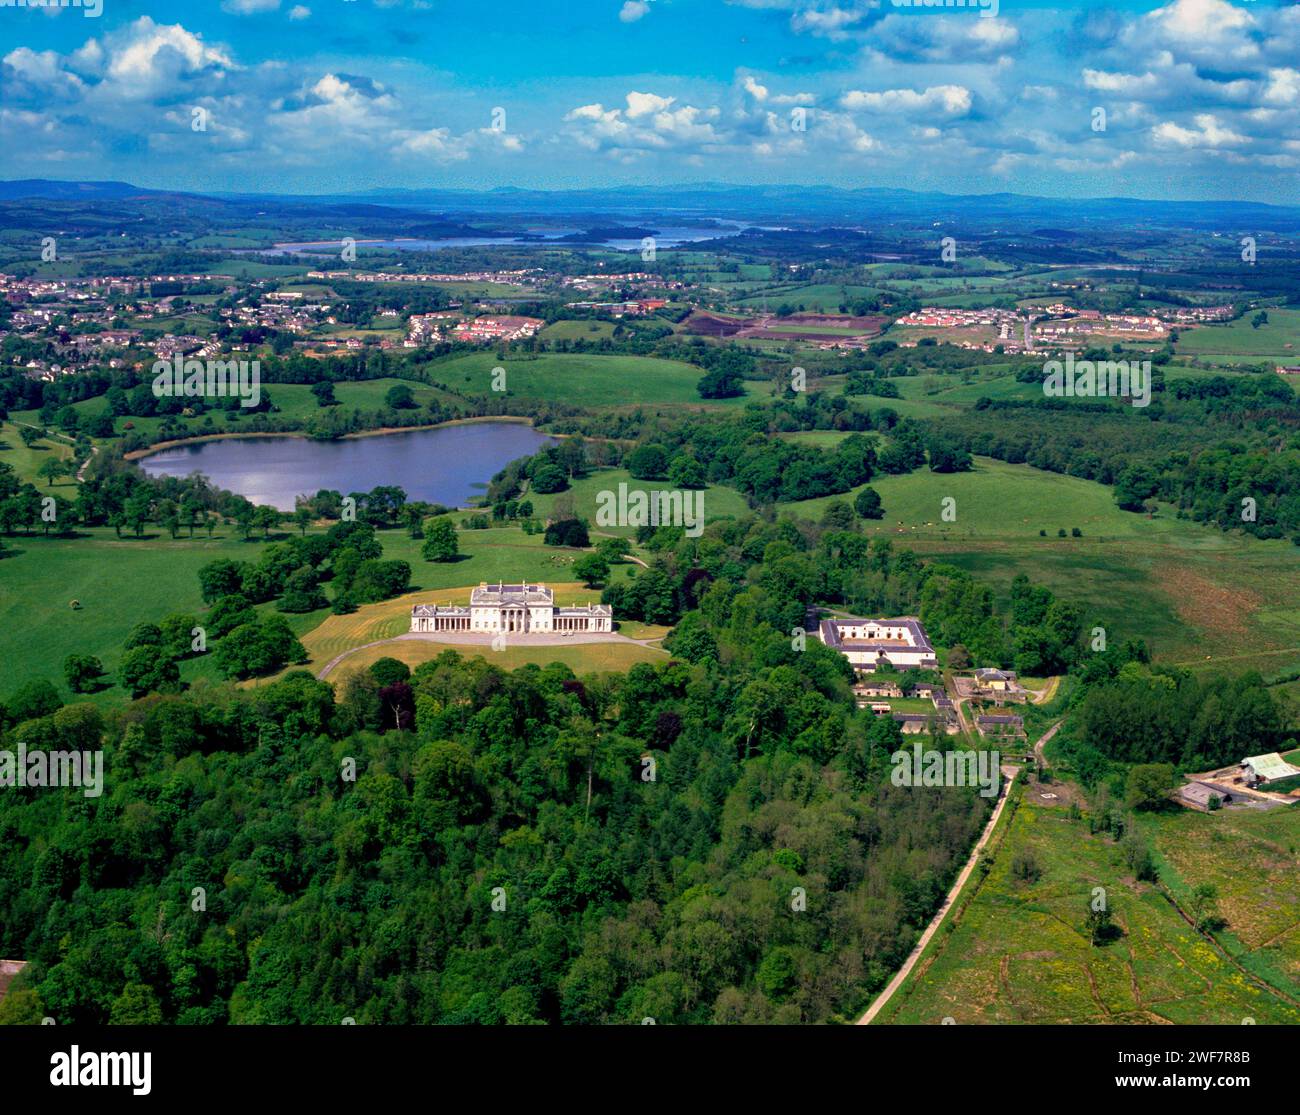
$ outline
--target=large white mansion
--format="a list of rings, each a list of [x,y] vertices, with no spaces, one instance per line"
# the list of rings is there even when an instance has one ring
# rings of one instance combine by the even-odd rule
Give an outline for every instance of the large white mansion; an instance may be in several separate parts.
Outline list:
[[[488,633],[608,633],[612,631],[612,607],[600,604],[577,607],[555,607],[553,590],[541,584],[481,584],[472,591],[469,606],[442,606],[434,604],[417,604],[411,610],[411,632],[437,632],[454,631]]]
[[[868,619],[849,617],[832,617],[821,621],[818,632],[822,642],[844,654],[857,671],[873,672],[880,661],[887,661],[898,669],[935,667],[937,663],[934,652],[924,628],[916,617],[903,617],[884,619]]]

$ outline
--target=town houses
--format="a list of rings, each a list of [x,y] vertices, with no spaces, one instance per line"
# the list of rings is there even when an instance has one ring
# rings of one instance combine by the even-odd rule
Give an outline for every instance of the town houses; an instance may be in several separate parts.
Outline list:
[[[411,314],[407,321],[407,348],[444,340],[444,330],[461,317],[458,313],[434,312],[422,314]]]
[[[994,308],[974,310],[954,308],[925,307],[898,318],[895,325],[909,327],[958,328],[993,327],[1012,322],[1018,323],[1023,321],[1023,317],[1018,313]]]
[[[634,316],[649,314],[667,305],[665,299],[637,299],[618,302],[577,302],[565,303],[570,308],[589,309],[608,314],[613,317]]]
[[[496,341],[512,341],[534,336],[545,323],[540,319],[529,317],[484,315],[459,323],[451,331],[452,339],[465,343],[490,343]]]
[[[505,285],[516,285],[536,283],[540,281],[542,272],[537,268],[510,270],[483,270],[458,273],[439,273],[384,271],[372,272],[337,270],[324,271],[314,270],[307,272],[307,278],[317,280],[344,280],[366,283],[486,283]]]

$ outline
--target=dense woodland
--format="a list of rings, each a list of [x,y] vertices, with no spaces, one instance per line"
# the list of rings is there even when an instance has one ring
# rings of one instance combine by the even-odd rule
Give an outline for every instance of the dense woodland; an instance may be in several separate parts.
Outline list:
[[[674,625],[671,661],[615,675],[576,677],[565,666],[503,670],[450,652],[414,670],[384,659],[336,691],[302,671],[255,690],[167,686],[111,711],[62,701],[51,685],[30,685],[4,701],[4,746],[105,748],[108,779],[103,797],[28,789],[0,795],[0,952],[32,961],[0,1010],[9,1022],[52,1016],[63,1022],[515,1022],[812,1022],[851,1016],[896,967],[939,900],[987,813],[988,803],[969,789],[912,793],[888,784],[888,756],[902,744],[895,723],[855,709],[844,659],[797,632],[813,599],[872,613],[918,612],[936,642],[977,662],[1075,675],[1091,781],[1122,782],[1126,763],[1197,760],[1281,729],[1254,681],[1204,687],[1148,665],[1139,643],[1087,652],[1081,611],[1021,578],[1004,613],[969,575],[851,531],[753,519],[712,523],[701,538],[659,535],[651,568],[606,593],[621,617],[650,613]],[[255,563],[214,563],[202,576],[211,615],[242,592],[266,592],[290,553],[276,543]],[[324,567],[370,548],[369,528],[352,523],[316,543]],[[159,639],[174,638],[180,625],[162,623]],[[1175,755],[1168,739],[1194,741]]]

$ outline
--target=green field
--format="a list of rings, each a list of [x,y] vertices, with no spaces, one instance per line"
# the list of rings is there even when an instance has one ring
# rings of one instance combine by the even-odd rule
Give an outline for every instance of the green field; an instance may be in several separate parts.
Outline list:
[[[499,358],[494,351],[464,355],[430,366],[431,376],[457,391],[472,394],[492,394],[493,368],[502,367],[506,370],[506,391],[513,397],[553,400],[583,406],[620,406],[662,403],[672,403],[716,406],[743,404],[743,399],[705,401],[696,390],[703,369],[677,361],[625,355],[548,354]]]
[[[834,447],[850,435],[847,431],[821,430],[802,430],[782,433],[778,435],[781,439],[800,445],[810,446],[820,449],[829,449]],[[875,435],[868,433],[869,437]]]
[[[870,395],[854,395],[853,398],[863,400],[873,410],[884,408],[892,409],[902,417],[927,418],[950,416],[954,413],[953,407],[936,402],[919,399],[893,398]]]
[[[23,443],[17,426],[10,422],[0,423],[0,460],[12,466],[21,481],[33,483],[44,492],[49,490],[48,482],[38,477],[37,472],[42,463],[51,458],[62,460],[70,458],[72,454],[72,447],[60,437],[50,434],[38,441],[30,449]],[[74,480],[65,476],[56,483],[54,490],[70,499],[74,497]]]
[[[615,327],[614,322],[591,320],[561,320],[548,325],[539,333],[540,337],[548,341],[563,340],[573,341],[578,340],[594,341],[612,338]]]
[[[557,508],[566,508],[569,513],[588,520],[592,533],[632,536],[636,528],[628,526],[603,526],[597,523],[598,492],[612,491],[616,499],[620,482],[627,484],[629,492],[670,490],[673,486],[667,481],[636,481],[623,469],[603,469],[577,480],[567,492],[541,495],[529,493],[527,497],[534,504],[534,514],[543,518],[568,517],[557,515]],[[705,521],[725,517],[742,517],[748,513],[748,507],[743,496],[733,488],[712,486],[702,490]]]
[[[1185,1024],[1300,1023],[1300,983],[1296,979],[1296,906],[1300,896],[1296,855],[1276,845],[1276,834],[1233,833],[1240,826],[1233,813],[1170,817],[1170,827],[1196,846],[1229,832],[1221,861],[1238,871],[1232,894],[1255,891],[1270,908],[1266,916],[1254,915],[1249,926],[1234,921],[1239,907],[1233,900],[1219,902],[1230,927],[1213,942],[1193,930],[1174,906],[1202,877],[1199,868],[1186,877],[1165,865],[1160,886],[1135,880],[1116,842],[1090,834],[1085,820],[1072,820],[1063,805],[1035,804],[1031,786],[1001,838],[985,856],[991,867],[982,882],[980,868],[972,876],[965,895],[908,980],[877,1019],[877,1024],[937,1024],[949,1017],[959,1024]],[[1086,909],[1100,887],[1121,937],[1094,947],[1084,930]],[[1029,856],[1042,874],[1032,881],[1017,878],[1010,867],[1017,856]],[[1260,939],[1253,949],[1243,949],[1236,934],[1248,930]],[[1262,827],[1279,825],[1272,813],[1260,816]],[[1263,936],[1276,928],[1281,935],[1267,945]]]
[[[125,638],[138,622],[157,622],[171,613],[203,615],[197,575],[199,567],[218,558],[256,562],[264,545],[259,536],[246,543],[229,527],[221,527],[210,542],[201,531],[191,540],[150,530],[143,539],[117,539],[111,528],[84,529],[78,538],[6,535],[0,558],[0,700],[19,684],[44,676],[66,694],[61,664],[69,653],[97,655],[111,675],[119,663]],[[541,535],[528,536],[514,527],[459,532],[462,559],[451,563],[429,563],[420,558],[420,541],[399,530],[380,532],[385,558],[405,560],[412,566],[412,586],[426,591],[499,580],[573,581],[571,566],[581,551],[544,546]],[[209,659],[199,658],[182,663],[182,679],[216,678]],[[324,610],[286,617],[299,635],[309,631],[329,614]],[[102,690],[96,700],[122,699],[121,689]],[[122,585],[148,587],[124,593]]]
[[[865,285],[817,283],[774,285],[737,300],[737,304],[752,309],[761,307],[765,302],[769,310],[774,310],[784,304],[804,307],[808,311],[836,313],[842,304],[847,304],[857,300],[874,297],[880,292],[878,288]]]
[[[972,473],[938,474],[923,468],[907,475],[875,477],[870,484],[881,494],[886,518],[863,528],[904,548],[957,565],[991,586],[1004,600],[1014,577],[1021,572],[1086,609],[1085,623],[1101,622],[1113,638],[1144,638],[1156,653],[1196,669],[1258,669],[1269,675],[1300,664],[1300,560],[1293,544],[1230,534],[1177,517],[1166,507],[1152,518],[1119,510],[1108,487],[1089,481],[977,456]],[[793,515],[818,521],[831,501],[853,499],[851,494],[783,505]],[[955,499],[956,520],[946,523],[941,517],[944,497]],[[1083,532],[1079,539],[1068,535],[1074,526]]]
[[[516,526],[458,531],[461,560],[445,563],[429,563],[420,556],[422,540],[412,539],[406,531],[380,531],[385,558],[406,560],[412,567],[411,583],[414,589],[440,589],[482,582],[531,580],[544,582],[573,581],[571,565],[583,551],[544,545],[542,534],[528,535]],[[463,515],[452,515],[458,524]]]
[[[1268,323],[1254,329],[1250,323],[1255,313],[1248,312],[1239,319],[1226,324],[1201,326],[1181,331],[1175,350],[1184,355],[1219,354],[1238,357],[1257,356],[1261,359],[1268,354],[1287,353],[1291,363],[1297,362],[1295,358],[1300,349],[1300,310],[1287,310],[1268,307]]]
[[[937,403],[961,406],[973,405],[981,396],[997,400],[1012,399],[1031,400],[1044,397],[1041,383],[1026,383],[1016,380],[1014,376],[1005,375],[968,384],[956,383],[949,388],[925,397]]]
[[[1218,910],[1228,923],[1228,941],[1243,964],[1271,982],[1300,986],[1300,808],[1293,806],[1264,812],[1228,809],[1209,815],[1186,811],[1143,817],[1143,828],[1151,837],[1181,901],[1184,892],[1201,883],[1211,883],[1218,892]]]
[[[199,531],[193,541],[156,535],[118,541],[110,528],[93,528],[75,539],[7,535],[0,565],[0,662],[4,663],[0,697],[25,681],[45,677],[66,693],[61,665],[68,654],[83,653],[98,656],[110,673],[117,667],[125,638],[134,625],[175,613],[199,615],[203,609],[196,572],[204,563],[221,558],[255,560],[262,547],[260,541],[245,542],[225,528],[210,541]],[[69,606],[74,599],[80,603],[80,610]]]
[[[1037,536],[1041,528],[1054,537],[1058,528],[1079,527],[1088,537],[1101,536],[1112,539],[1144,535],[1151,530],[1152,522],[1117,508],[1110,490],[1101,484],[978,456],[973,471],[940,475],[923,468],[900,476],[878,475],[870,483],[881,495],[886,513],[884,521],[870,528],[882,533],[922,533],[946,538],[1005,537]],[[824,497],[785,505],[798,516],[817,519],[831,501],[853,498],[849,495]],[[942,500],[948,496],[956,501],[954,522],[941,522]],[[1157,530],[1172,529],[1174,522],[1158,521]]]

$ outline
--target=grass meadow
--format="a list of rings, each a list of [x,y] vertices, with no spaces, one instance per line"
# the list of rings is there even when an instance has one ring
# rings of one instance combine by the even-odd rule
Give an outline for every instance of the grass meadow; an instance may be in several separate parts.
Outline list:
[[[1165,506],[1153,517],[1119,510],[1108,487],[1085,480],[977,456],[972,473],[936,474],[924,468],[903,476],[878,476],[870,483],[881,495],[886,517],[864,529],[920,554],[953,563],[988,583],[1005,600],[1014,577],[1021,573],[1086,608],[1086,623],[1100,622],[1112,638],[1144,638],[1156,654],[1196,670],[1257,669],[1268,676],[1300,665],[1300,566],[1293,544],[1227,533],[1177,517]],[[833,500],[852,500],[852,494],[784,505],[795,516],[817,520]],[[942,521],[943,498],[955,499],[956,520]]]
[[[1202,878],[1199,868],[1184,876],[1165,867],[1160,885],[1136,881],[1115,841],[1090,834],[1085,820],[1071,818],[1064,805],[1037,805],[1025,798],[986,856],[987,876],[977,867],[965,894],[908,979],[877,1019],[877,1024],[936,1024],[949,1017],[959,1024],[1239,1024],[1248,1017],[1260,1024],[1300,1024],[1300,987],[1283,957],[1295,948],[1294,937],[1281,949],[1261,942],[1286,919],[1283,909],[1253,932],[1266,956],[1240,952],[1231,901],[1219,903],[1230,924],[1222,942],[1199,934],[1173,904]],[[1293,913],[1300,887],[1293,853],[1278,852],[1255,838],[1243,838],[1251,866],[1268,861],[1271,873],[1260,886]],[[1095,947],[1084,929],[1088,904],[1100,886],[1121,936]],[[1230,815],[1187,815],[1186,827],[1208,824],[1227,830],[1235,824]],[[1036,878],[1018,877],[1011,864],[1018,859],[1032,861],[1039,873]],[[1239,894],[1259,881],[1239,863]]]
[[[48,434],[29,448],[23,443],[17,426],[11,422],[0,423],[0,461],[12,466],[20,481],[33,483],[44,492],[49,490],[49,482],[37,476],[42,463],[49,459],[64,460],[72,457],[72,446],[58,436]],[[59,494],[73,499],[75,481],[68,477],[62,477],[55,483],[54,490]]]
[[[172,613],[204,615],[197,574],[200,567],[216,559],[257,561],[265,544],[259,536],[245,542],[232,527],[218,527],[210,541],[200,530],[191,541],[183,532],[177,540],[151,529],[141,538],[117,537],[110,528],[91,528],[72,538],[19,535],[5,537],[0,557],[0,699],[24,682],[46,677],[68,696],[61,666],[70,653],[99,656],[111,678],[122,658],[122,644],[136,623],[159,621]],[[571,565],[582,551],[544,546],[540,535],[529,536],[513,527],[459,532],[461,559],[450,563],[429,563],[420,557],[421,542],[398,530],[380,532],[385,558],[406,560],[412,567],[412,587],[424,593],[456,589],[482,581],[519,580],[572,583]],[[209,659],[201,656],[182,663],[182,680],[219,679]],[[285,617],[301,637],[325,621],[338,619],[325,610]],[[113,686],[94,696],[99,701],[121,700],[123,691]],[[598,599],[598,591],[583,590],[582,600]],[[627,565],[615,568],[615,575],[626,576]],[[406,597],[403,607],[408,614],[413,597]],[[274,610],[269,602],[259,610]]]
[[[576,516],[587,519],[593,533],[618,535],[629,537],[635,534],[635,528],[630,526],[602,526],[597,523],[598,496],[601,491],[613,492],[616,498],[620,484],[627,484],[629,493],[671,490],[673,486],[667,481],[634,480],[625,469],[600,469],[578,480],[566,492],[551,494],[528,493],[527,498],[533,503],[535,515],[545,518]],[[702,489],[705,521],[727,517],[743,517],[749,510],[745,498],[733,488],[714,485]],[[565,511],[561,516],[556,509]]]
[[[494,367],[505,368],[507,393],[515,397],[556,400],[580,406],[625,406],[659,404],[690,404],[700,406],[743,406],[743,398],[705,402],[695,389],[704,372],[698,367],[678,361],[639,356],[574,354],[513,355],[501,358],[493,351],[466,354],[430,366],[430,375],[457,391],[472,394],[492,394]]]

